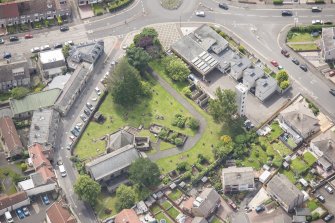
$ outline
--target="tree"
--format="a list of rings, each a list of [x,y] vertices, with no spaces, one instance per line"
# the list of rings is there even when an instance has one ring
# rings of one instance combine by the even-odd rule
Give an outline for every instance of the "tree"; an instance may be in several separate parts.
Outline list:
[[[74,185],[74,190],[75,192],[79,197],[82,200],[89,203],[89,204],[93,206],[96,204],[97,198],[101,191],[101,187],[99,183],[96,182],[87,175],[80,175],[77,179]]]
[[[179,58],[175,57],[166,57],[170,59],[166,59],[163,61],[166,71],[170,76],[173,80],[178,81],[184,81],[190,73],[190,71],[186,64]]]
[[[123,58],[116,66],[113,72],[113,75],[110,75],[112,79],[109,81],[111,94],[112,94],[114,102],[123,106],[127,106],[134,105],[137,101],[138,97],[142,94],[141,81],[140,82],[139,72],[132,66],[128,62],[126,58]]]
[[[68,58],[70,49],[70,45],[64,45],[62,49],[62,52],[65,58]]]
[[[11,97],[15,99],[21,99],[25,97],[25,96],[29,94],[30,90],[28,88],[22,87],[16,87],[12,89],[11,92]]]
[[[150,188],[153,187],[157,186],[160,182],[160,171],[157,165],[157,164],[146,158],[139,158],[133,163],[132,164],[129,169],[129,177],[133,183],[142,185]]]
[[[189,86],[187,86],[182,89],[182,93],[187,97],[190,98],[192,94],[192,93]]]
[[[283,82],[283,81],[287,81],[288,79],[288,75],[286,71],[285,70],[281,70],[277,73],[276,78],[279,84]]]
[[[283,90],[289,87],[290,84],[288,80],[284,80],[286,81],[282,81],[280,84],[280,88]]]
[[[123,209],[127,209],[132,207],[135,203],[136,195],[134,189],[131,187],[122,184],[117,188],[116,193],[116,200],[117,198],[116,204],[116,208],[118,212],[122,210]]]
[[[234,145],[232,141],[227,143],[221,142],[216,146],[213,149],[213,153],[215,158],[218,159],[222,159],[224,158],[233,151]]]
[[[141,81],[141,83],[142,95],[147,97],[151,97],[152,95],[152,87],[150,83],[145,81]]]
[[[192,117],[190,117],[187,121],[187,126],[193,130],[195,130],[199,129],[199,127],[200,125],[198,120]]]
[[[150,55],[142,48],[138,47],[131,47],[127,49],[126,53],[128,60],[129,64],[130,64],[140,71],[141,71],[145,70],[148,64],[148,63],[151,59]]]
[[[215,93],[216,99],[210,100],[209,105],[209,112],[212,116],[215,121],[220,123],[224,123],[226,125],[230,125],[232,122],[233,115],[236,114],[237,110],[236,98],[236,94],[233,90],[227,89],[221,90],[221,88],[218,88]]]

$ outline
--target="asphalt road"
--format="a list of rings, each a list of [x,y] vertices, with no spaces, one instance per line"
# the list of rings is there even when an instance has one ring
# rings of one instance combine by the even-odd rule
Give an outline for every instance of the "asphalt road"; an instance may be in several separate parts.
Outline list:
[[[199,23],[206,23],[215,24],[222,27],[225,31],[230,32],[240,39],[242,44],[254,52],[258,56],[266,61],[277,60],[289,73],[293,80],[293,87],[295,92],[300,92],[315,100],[324,112],[335,118],[335,98],[328,93],[331,85],[317,74],[303,71],[279,53],[284,40],[279,36],[289,24],[310,24],[312,19],[335,20],[335,8],[328,7],[321,13],[312,13],[309,9],[298,6],[294,11],[294,17],[282,17],[280,8],[274,9],[257,5],[241,7],[232,6],[226,11],[217,7],[217,1],[205,0],[201,6],[199,0],[185,1],[179,9],[171,11],[161,8],[159,1],[147,0],[138,0],[128,8],[116,14],[110,14],[86,20],[81,24],[71,26],[69,31],[62,33],[56,28],[33,32],[34,38],[29,40],[22,39],[18,42],[14,43],[7,42],[0,46],[0,51],[10,52],[14,55],[19,54],[30,55],[30,49],[34,47],[68,41],[80,42],[110,36],[117,36],[121,39],[129,32],[151,24],[171,22],[179,23],[183,26],[199,25]],[[88,83],[86,88],[75,103],[68,116],[63,119],[59,127],[56,156],[62,159],[67,170],[68,176],[59,180],[75,213],[83,223],[96,222],[93,211],[79,200],[74,193],[72,185],[76,178],[76,174],[69,159],[70,155],[68,151],[64,149],[67,135],[73,123],[73,118],[78,116],[79,112],[86,102],[103,74],[98,72]],[[203,10],[207,13],[203,19],[194,15],[195,10]],[[104,69],[103,58],[97,65],[97,71]],[[111,54],[111,59],[116,53],[116,48]]]

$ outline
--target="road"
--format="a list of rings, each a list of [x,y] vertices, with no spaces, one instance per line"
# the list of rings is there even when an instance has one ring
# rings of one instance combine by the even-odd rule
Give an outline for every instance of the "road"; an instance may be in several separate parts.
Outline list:
[[[10,52],[14,55],[19,54],[30,55],[30,49],[37,46],[72,40],[77,43],[89,40],[112,36],[118,36],[120,43],[125,35],[130,32],[152,24],[163,23],[179,23],[183,26],[195,26],[201,23],[207,23],[216,25],[240,39],[243,44],[255,54],[266,61],[277,60],[289,73],[293,81],[293,87],[296,91],[308,96],[321,106],[321,110],[325,112],[335,119],[335,100],[328,92],[331,85],[318,75],[311,72],[304,72],[290,61],[280,54],[280,50],[283,44],[283,38],[280,34],[285,33],[285,28],[290,24],[310,24],[312,19],[335,20],[335,7],[328,7],[321,13],[312,13],[310,9],[299,7],[294,8],[294,17],[282,17],[280,8],[272,8],[260,6],[254,6],[240,7],[232,6],[226,11],[218,8],[216,1],[206,0],[201,6],[199,0],[185,1],[179,9],[171,11],[163,9],[158,1],[148,0],[137,0],[130,7],[116,14],[110,14],[86,20],[82,23],[71,26],[69,31],[62,33],[56,28],[33,32],[35,38],[28,40],[22,39],[18,42],[14,43],[7,42],[1,46],[0,51]],[[70,156],[69,152],[64,149],[67,138],[67,133],[72,125],[75,117],[77,117],[80,111],[85,104],[104,72],[99,72],[89,80],[86,88],[75,103],[68,116],[62,119],[58,128],[58,136],[56,152],[56,157],[63,160],[69,176],[61,179],[60,184],[64,190],[72,207],[82,223],[91,223],[96,221],[93,211],[77,198],[73,191],[73,185],[77,175],[69,160]],[[96,71],[105,70],[104,60],[107,55],[98,61]],[[194,16],[194,10],[202,10],[206,11],[206,17],[202,18]],[[118,47],[109,54],[111,59],[117,54]]]

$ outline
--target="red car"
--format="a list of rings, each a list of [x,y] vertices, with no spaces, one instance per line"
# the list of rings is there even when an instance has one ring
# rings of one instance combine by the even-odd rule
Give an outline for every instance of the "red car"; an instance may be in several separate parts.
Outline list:
[[[288,51],[284,49],[282,49],[281,52],[281,54],[285,56],[285,57],[289,57],[290,55]]]
[[[271,63],[273,66],[278,67],[279,65],[277,61],[273,60],[272,59]]]
[[[335,76],[335,70],[331,70],[329,73],[330,78],[331,77]]]
[[[31,34],[27,34],[23,37],[26,39],[30,39],[33,38],[33,35]]]

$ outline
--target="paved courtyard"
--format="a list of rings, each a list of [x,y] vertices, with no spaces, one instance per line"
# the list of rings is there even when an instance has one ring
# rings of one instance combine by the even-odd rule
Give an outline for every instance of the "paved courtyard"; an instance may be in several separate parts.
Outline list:
[[[165,51],[171,48],[170,47],[170,46],[177,41],[182,37],[182,34],[177,24],[162,24],[158,25],[153,25],[152,27],[157,31],[159,35],[159,39],[161,43],[164,50]]]

